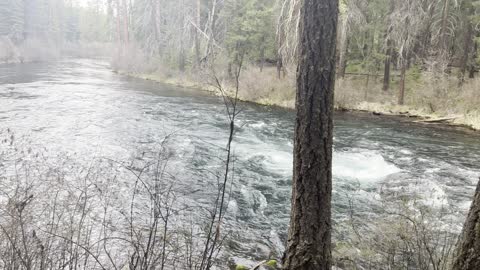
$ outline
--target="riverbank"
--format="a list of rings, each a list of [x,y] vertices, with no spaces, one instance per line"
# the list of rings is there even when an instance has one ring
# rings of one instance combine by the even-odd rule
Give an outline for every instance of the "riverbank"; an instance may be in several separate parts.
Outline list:
[[[421,94],[415,94],[413,90],[407,91],[406,100],[406,105],[397,105],[394,88],[387,92],[383,91],[379,82],[370,81],[370,85],[364,85],[362,81],[358,79],[347,78],[336,81],[335,109],[339,111],[361,112],[390,117],[397,117],[406,118],[410,121],[432,125],[446,125],[466,129],[480,131],[480,110],[476,109],[476,105],[480,100],[474,94],[478,80],[467,82],[462,88],[462,92],[457,91],[458,97],[447,96],[440,97],[438,94],[425,92],[427,86],[417,80],[415,84],[420,90]],[[295,103],[295,82],[293,76],[289,74],[279,79],[274,68],[266,68],[260,73],[257,67],[245,69],[240,79],[239,100],[267,106],[276,106],[289,109],[294,109]],[[171,72],[138,73],[121,70],[116,70],[119,74],[151,81],[209,92],[216,95],[221,95],[207,74],[202,74]],[[223,77],[222,83],[228,93],[233,93],[233,83]],[[431,85],[429,91],[433,90],[435,86]],[[432,100],[433,95],[439,100]],[[411,83],[410,88],[415,87]],[[392,88],[396,87],[394,82]],[[447,102],[451,104],[443,104]]]

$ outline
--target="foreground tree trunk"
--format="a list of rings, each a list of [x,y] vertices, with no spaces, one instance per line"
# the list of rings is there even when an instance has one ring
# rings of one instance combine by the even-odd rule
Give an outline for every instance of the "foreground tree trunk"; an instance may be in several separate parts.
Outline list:
[[[472,204],[468,215],[457,247],[456,256],[452,270],[476,270],[480,269],[480,181],[478,182],[476,190]]]
[[[284,268],[290,270],[331,269],[332,260],[331,251],[331,218],[332,162],[333,98],[335,71],[336,49],[336,35],[338,8],[338,0],[305,0],[301,11],[300,40],[300,50],[297,74],[296,117],[294,151],[294,167],[291,205],[291,217],[287,247],[284,256]]]

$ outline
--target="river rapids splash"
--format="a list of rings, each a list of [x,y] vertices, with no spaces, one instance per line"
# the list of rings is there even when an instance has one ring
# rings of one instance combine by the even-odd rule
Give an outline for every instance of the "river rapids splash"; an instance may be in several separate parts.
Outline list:
[[[225,154],[224,149],[228,136],[228,120],[222,101],[218,98],[195,91],[126,77],[113,73],[106,62],[75,59],[46,64],[0,65],[0,129],[11,129],[17,137],[27,137],[31,148],[45,148],[51,156],[60,153],[74,156],[78,162],[87,163],[96,157],[119,160],[140,159],[157,152],[165,136],[171,137],[166,146],[170,154],[169,171],[179,182],[188,203],[207,207],[211,201],[205,187],[214,187],[217,180],[211,172],[221,170]],[[480,175],[478,164],[480,157],[480,137],[449,129],[441,129],[369,115],[338,114],[335,119],[333,174],[334,178],[334,192],[333,213],[336,227],[344,223],[353,207],[357,216],[368,226],[382,206],[381,201],[384,194],[401,193],[419,195],[418,199],[433,207],[449,206],[458,208],[457,217],[460,222],[468,208],[476,181]],[[225,250],[228,256],[255,260],[280,255],[284,248],[289,217],[292,165],[293,112],[285,110],[242,103],[234,140],[234,176],[229,199],[226,226],[232,229],[231,241]],[[334,236],[341,240],[341,232],[337,231]]]

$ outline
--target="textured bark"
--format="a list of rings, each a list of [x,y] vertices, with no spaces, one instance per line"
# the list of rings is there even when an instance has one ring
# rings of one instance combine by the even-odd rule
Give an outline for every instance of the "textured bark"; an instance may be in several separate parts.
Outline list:
[[[122,0],[122,5],[123,29],[123,33],[124,37],[123,37],[125,45],[124,44],[125,48],[128,48],[129,42],[129,19],[128,15],[127,4],[126,0]]]
[[[477,185],[477,187],[471,207],[468,215],[457,247],[456,256],[452,270],[476,270],[480,269],[480,181]]]
[[[382,86],[383,91],[387,91],[389,89],[390,85],[390,73],[391,67],[390,69],[391,61],[391,57],[392,51],[391,44],[391,40],[388,40],[387,43],[387,51],[384,63],[384,69],[383,84],[383,88]]]
[[[395,9],[395,4],[394,0],[390,0],[389,15],[389,20],[388,22],[389,26],[386,35],[386,54],[384,62],[384,71],[383,84],[383,88],[382,86],[383,91],[387,91],[389,89],[390,85],[390,81],[391,61],[393,50],[393,43],[391,37],[392,27],[392,23],[390,18]]]
[[[448,47],[447,36],[447,27],[449,14],[450,4],[450,0],[444,0],[443,4],[442,15],[440,38],[440,47],[442,54],[447,54]]]
[[[292,270],[331,269],[332,260],[331,251],[331,216],[332,162],[333,98],[335,71],[336,49],[336,35],[338,8],[338,0],[304,0],[301,12],[299,61],[297,75],[296,116],[294,150],[294,166],[291,208],[291,216],[287,246],[283,261],[285,269]]]
[[[338,59],[338,68],[337,77],[342,78],[344,78],[346,68],[347,60],[348,42],[349,44],[348,35],[348,19],[346,15],[342,20],[341,29],[339,37]]]
[[[398,104],[400,105],[404,105],[405,87],[405,79],[406,75],[407,63],[402,63],[400,79],[399,85],[399,89]],[[401,62],[406,62],[404,61],[403,61]]]
[[[261,45],[260,52],[260,72],[262,72],[264,67],[265,61],[265,36],[262,36],[261,41],[260,47]]]
[[[283,63],[282,58],[280,54],[278,54],[277,59],[276,65],[277,73],[277,78],[279,79],[281,78],[281,74],[283,67]]]
[[[471,23],[468,21],[466,21],[466,30],[464,36],[464,48],[463,54],[461,59],[461,63],[460,72],[461,70],[460,79],[460,84],[463,84],[467,70],[468,67],[469,57],[471,54],[471,45],[473,42],[473,38],[472,33],[473,31]]]
[[[475,72],[476,70],[475,63],[472,61],[471,65],[469,67],[469,78],[472,79],[475,77]],[[473,55],[472,57],[473,59],[477,59],[477,52],[478,46],[477,42],[474,41],[473,51]]]
[[[201,58],[200,53],[200,43],[198,29],[195,29],[194,35],[195,51],[195,58],[197,67],[200,67]],[[196,3],[196,21],[195,19],[196,25],[197,27],[201,27],[201,0],[197,0]]]

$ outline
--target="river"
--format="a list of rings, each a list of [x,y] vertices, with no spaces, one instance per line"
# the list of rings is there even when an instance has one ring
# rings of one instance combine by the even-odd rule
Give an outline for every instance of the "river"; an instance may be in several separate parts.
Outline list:
[[[155,151],[164,137],[171,134],[168,148],[172,151],[172,172],[188,191],[183,192],[193,201],[201,203],[207,193],[201,189],[215,186],[216,180],[208,171],[218,169],[226,154],[220,149],[225,147],[228,136],[228,119],[221,99],[202,92],[127,77],[112,72],[108,63],[100,60],[67,59],[51,63],[31,63],[11,65],[0,65],[0,129],[12,129],[17,136],[27,136],[33,147],[48,149],[49,153],[73,154],[82,163],[97,157],[106,157],[120,160]],[[355,196],[354,206],[358,216],[367,224],[374,216],[378,199],[385,190],[420,194],[421,200],[434,206],[444,205],[458,208],[459,221],[468,209],[473,191],[480,174],[480,138],[477,134],[446,128],[423,125],[397,119],[362,114],[338,113],[335,118],[333,174],[334,172],[334,198],[333,211],[336,225],[347,219],[349,196]],[[294,112],[241,102],[241,110],[234,139],[235,172],[228,212],[228,225],[234,229],[232,244],[226,249],[233,254],[263,254],[282,251],[288,223],[292,168],[292,142]]]

